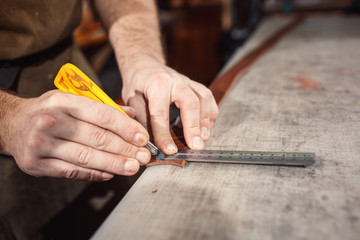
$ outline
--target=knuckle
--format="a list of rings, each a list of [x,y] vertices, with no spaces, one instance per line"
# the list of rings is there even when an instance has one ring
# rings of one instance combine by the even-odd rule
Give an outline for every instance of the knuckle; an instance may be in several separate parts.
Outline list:
[[[127,158],[125,157],[124,156],[122,160],[122,158],[114,157],[110,159],[109,160],[109,169],[111,169],[111,172],[118,173],[119,173],[123,172],[124,166],[124,164]]]
[[[180,105],[181,108],[181,106],[186,108],[187,109],[200,109],[200,102],[199,97],[192,91],[188,91],[190,90],[186,87],[187,88],[182,88],[183,90],[179,92],[181,92],[181,96],[180,98],[179,96],[177,101]]]
[[[200,126],[197,124],[195,123],[191,123],[193,124],[189,124],[187,128],[192,131],[194,131],[198,132],[200,130]]]
[[[88,172],[87,180],[92,181],[97,181],[101,179],[101,173],[98,171],[94,170],[90,170],[89,174]]]
[[[203,116],[203,118],[202,116],[200,120],[201,124],[207,125],[210,124],[210,117],[208,116]]]
[[[126,145],[128,146],[124,146],[122,149],[122,151],[125,156],[132,157],[135,155],[134,147],[130,145]]]
[[[106,145],[107,140],[108,136],[105,130],[100,128],[96,128],[92,131],[91,136],[93,137],[90,137],[94,140],[94,144],[97,149],[101,149],[102,150]]]
[[[43,131],[49,130],[55,126],[57,122],[55,118],[49,114],[47,113],[41,113],[33,118],[33,120],[34,128],[38,130]]]
[[[189,92],[184,96],[186,96],[185,100],[186,98],[185,104],[189,107],[194,107],[199,108],[200,102],[199,98],[194,94],[190,92]]]
[[[178,91],[178,92],[185,95],[190,93],[191,95],[192,93],[193,92],[189,90],[189,85],[183,82],[182,83],[178,83],[177,82],[176,87]]]
[[[203,99],[207,100],[212,98],[213,96],[213,95],[210,89],[206,88],[203,88],[199,91],[198,92],[199,96]]]
[[[162,111],[158,111],[156,112],[151,114],[151,117],[154,121],[159,122],[169,121],[169,113]]]
[[[26,157],[21,160],[21,169],[25,172],[29,174],[34,175],[35,172],[36,174],[37,168],[37,164],[35,159],[28,157]]]
[[[83,149],[79,150],[78,154],[77,155],[77,160],[78,164],[85,166],[88,165],[92,154],[91,152],[93,151],[89,148],[85,148],[87,149]]]
[[[52,92],[50,96],[48,97],[47,102],[49,105],[54,106],[52,105],[57,105],[62,102],[63,102],[64,98],[66,94],[62,93],[64,92],[57,91],[56,92]]]
[[[80,171],[77,167],[72,167],[74,168],[64,170],[64,177],[67,179],[77,179],[79,177]]]
[[[199,99],[194,97],[194,98],[188,100],[190,101],[185,102],[184,105],[185,109],[189,110],[190,111],[199,111],[200,109],[200,103]]]
[[[161,71],[156,73],[155,73],[154,77],[155,77],[156,80],[155,80],[157,84],[165,84],[169,82],[170,78],[169,74],[165,72]]]
[[[114,123],[111,112],[111,109],[104,105],[99,108],[98,109],[97,114],[99,121],[99,122],[101,125],[102,126],[108,126]]]
[[[179,74],[179,75],[181,78],[182,79],[188,83],[190,83],[192,80],[188,77],[182,74]]]

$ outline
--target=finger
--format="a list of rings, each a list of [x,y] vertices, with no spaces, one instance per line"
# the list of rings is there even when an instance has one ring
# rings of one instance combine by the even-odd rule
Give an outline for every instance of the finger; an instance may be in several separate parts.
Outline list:
[[[127,103],[133,108],[137,111],[136,120],[150,132],[149,115],[146,99],[144,98],[143,94],[136,93],[133,97],[130,97]]]
[[[210,128],[212,127],[216,120],[219,114],[219,111],[218,106],[213,95],[213,94],[210,89],[207,88],[203,85],[194,81],[191,81],[190,84],[194,90],[201,99],[201,108],[205,102],[208,107],[204,107],[209,111],[209,115],[206,114],[206,118],[207,117],[209,116],[210,120]]]
[[[190,84],[192,88],[199,98],[200,100],[200,104],[201,108],[200,112],[200,116],[201,134],[203,139],[206,140],[210,137],[210,130],[213,126],[218,116],[218,107],[216,103],[215,99],[211,91],[203,85],[194,81],[190,81]]]
[[[46,156],[49,156],[53,158],[60,159],[72,164],[85,168],[89,169],[93,169],[110,173],[129,176],[135,174],[139,169],[139,161],[135,159],[124,156],[101,151],[88,147],[84,146],[80,144],[59,139],[56,139],[56,147],[46,153]]]
[[[192,89],[188,85],[182,84],[183,85],[174,86],[172,93],[172,100],[177,106],[180,110],[182,122],[184,130],[184,136],[187,143],[191,149],[203,149],[204,147],[203,139],[201,138],[200,125],[200,103],[199,99]]]
[[[62,107],[64,111],[75,118],[79,119],[109,130],[121,137],[128,142],[140,146],[145,146],[149,140],[149,136],[145,128],[138,122],[112,107],[81,96],[77,96],[72,94],[61,93],[52,95],[52,104],[58,107]]]
[[[200,102],[200,122],[201,136],[203,140],[207,140],[209,138],[210,134],[210,130],[211,126],[210,121],[211,110],[212,106],[211,105],[211,101],[213,97],[211,91],[201,84],[196,82],[190,81],[190,85],[198,97]]]
[[[210,128],[212,128],[214,124],[215,123],[217,118],[219,115],[219,109],[217,104],[213,95],[211,96],[213,96],[211,101],[211,105],[210,120]]]
[[[170,92],[171,86],[167,86],[165,81],[161,88],[157,88],[149,89],[147,93],[149,104],[149,110],[151,127],[156,145],[166,154],[173,154],[177,152],[177,148],[171,136],[169,126],[169,116],[170,96]]]
[[[151,155],[148,149],[144,147],[138,147],[127,142],[117,135],[112,132],[98,126],[69,117],[64,114],[64,115],[58,117],[58,121],[62,124],[55,124],[53,128],[49,131],[54,137],[63,139],[78,143],[82,145],[94,148],[98,150],[104,151],[137,159],[141,164],[145,164],[149,162],[151,158]]]
[[[134,118],[135,118],[136,114],[136,110],[134,108],[127,106],[120,106],[119,104],[120,107],[129,117]]]
[[[82,180],[95,181],[106,181],[111,179],[114,175],[110,173],[91,169],[84,168],[61,160],[52,158],[46,159],[41,159],[41,162],[38,174],[32,174],[38,176],[44,176],[62,178]]]

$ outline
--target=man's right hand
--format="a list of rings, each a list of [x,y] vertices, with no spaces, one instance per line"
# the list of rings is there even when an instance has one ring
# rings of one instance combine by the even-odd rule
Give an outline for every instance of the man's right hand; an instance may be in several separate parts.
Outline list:
[[[6,116],[5,122],[7,125],[6,136],[2,136],[5,152],[14,156],[17,164],[25,172],[34,176],[47,176],[74,179],[81,179],[95,181],[110,180],[114,174],[125,175],[134,175],[139,169],[139,165],[148,163],[151,157],[149,150],[145,146],[149,140],[149,135],[142,125],[130,117],[135,115],[135,111],[131,108],[124,108],[128,116],[111,107],[87,98],[61,92],[57,90],[53,90],[37,98],[27,99],[18,99],[16,106]]]

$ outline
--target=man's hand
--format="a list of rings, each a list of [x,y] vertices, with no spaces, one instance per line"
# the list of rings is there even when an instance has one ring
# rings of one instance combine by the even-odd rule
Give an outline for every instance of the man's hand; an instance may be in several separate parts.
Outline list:
[[[140,123],[111,107],[87,98],[73,95],[54,90],[44,94],[38,98],[26,99],[18,98],[13,110],[9,111],[1,122],[6,125],[6,134],[2,135],[3,145],[3,152],[13,155],[19,167],[25,172],[34,176],[47,176],[98,181],[111,179],[114,174],[127,175],[133,175],[138,171],[139,165],[148,163],[151,156],[148,150],[145,146],[149,139],[148,133]],[[134,117],[135,111],[130,108],[124,108],[128,115]]]
[[[218,116],[218,109],[211,92],[204,86],[189,79],[170,68],[166,67],[162,50],[156,4],[154,0],[110,0],[106,1],[96,0],[95,4],[104,24],[108,28],[110,41],[114,49],[121,73],[123,81],[122,95],[127,104],[135,108],[138,112],[137,119],[146,126],[146,117],[147,103],[149,109],[151,126],[156,145],[167,154],[175,153],[177,149],[170,135],[169,126],[169,105],[174,102],[180,109],[184,131],[185,139],[190,148],[197,149],[202,149],[204,145],[203,141],[210,137],[210,129]]]
[[[203,149],[204,145],[203,141],[208,139],[210,135],[210,130],[214,123],[218,115],[218,109],[214,98],[211,91],[201,84],[191,80],[152,58],[144,59],[133,63],[130,71],[123,71],[124,83],[122,94],[123,98],[127,104],[135,109],[137,113],[137,119],[145,126],[147,126],[147,109],[149,113],[152,132],[157,146],[167,154],[172,154],[178,151],[170,134],[169,127],[169,107],[173,102],[180,109],[185,139],[189,147],[193,149]]]

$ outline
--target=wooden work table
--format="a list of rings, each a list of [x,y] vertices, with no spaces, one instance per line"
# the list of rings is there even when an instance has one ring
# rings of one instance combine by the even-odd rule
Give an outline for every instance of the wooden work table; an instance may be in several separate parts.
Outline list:
[[[269,151],[295,151],[316,153],[316,165],[309,167],[291,167],[233,164],[187,163],[184,168],[173,166],[155,166],[147,168],[123,199],[94,235],[93,239],[279,239],[360,239],[360,17],[308,17],[269,49],[268,49],[243,71],[236,75],[234,83],[220,105],[220,115],[212,131],[212,138],[206,142],[206,149]],[[223,72],[229,70],[239,60],[253,51],[274,33],[289,23],[289,19],[272,17],[265,20],[245,46],[236,53]]]

